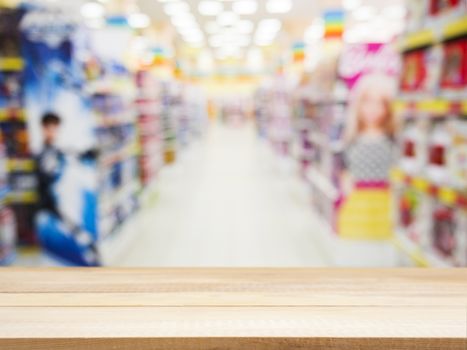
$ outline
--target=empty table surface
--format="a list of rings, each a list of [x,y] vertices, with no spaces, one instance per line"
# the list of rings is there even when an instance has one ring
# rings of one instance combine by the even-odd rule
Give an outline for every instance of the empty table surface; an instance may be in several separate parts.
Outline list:
[[[0,269],[0,349],[257,349],[467,349],[467,269],[256,269],[227,269],[221,268],[185,269],[23,269]]]

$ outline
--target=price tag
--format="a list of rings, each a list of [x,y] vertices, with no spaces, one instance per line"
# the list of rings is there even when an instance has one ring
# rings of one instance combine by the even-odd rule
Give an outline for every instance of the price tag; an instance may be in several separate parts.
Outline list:
[[[452,205],[456,204],[457,199],[457,195],[455,191],[449,188],[440,188],[438,195],[441,202],[442,202],[447,205]]]
[[[414,178],[413,183],[414,188],[419,191],[423,193],[427,193],[429,188],[429,183],[425,179],[417,177],[418,178]]]

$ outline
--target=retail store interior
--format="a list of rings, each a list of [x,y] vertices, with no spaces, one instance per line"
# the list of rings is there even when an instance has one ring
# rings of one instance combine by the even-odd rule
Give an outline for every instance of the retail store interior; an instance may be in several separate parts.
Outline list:
[[[467,0],[28,0],[0,0],[0,266],[232,267],[467,267]]]

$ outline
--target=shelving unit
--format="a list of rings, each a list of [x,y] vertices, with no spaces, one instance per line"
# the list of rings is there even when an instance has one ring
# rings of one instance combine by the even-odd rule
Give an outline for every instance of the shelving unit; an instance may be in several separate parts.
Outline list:
[[[93,104],[93,109],[96,116],[97,134],[99,147],[97,164],[99,177],[99,191],[98,195],[99,205],[98,221],[99,225],[99,236],[101,241],[112,234],[135,212],[139,205],[139,193],[141,189],[139,174],[139,164],[140,148],[138,140],[137,117],[134,105],[137,93],[133,75],[122,66],[114,63],[102,63],[103,67],[106,74],[90,82],[85,91],[90,93]]]
[[[391,176],[393,183],[399,185],[403,185],[414,189],[425,195],[427,195],[436,199],[442,203],[449,206],[455,206],[467,208],[467,192],[452,187],[439,185],[435,183],[430,182],[430,180],[423,176],[412,176],[405,173],[400,169],[394,169]]]
[[[34,173],[35,165],[29,147],[29,138],[27,126],[27,117],[24,105],[23,87],[25,62],[21,56],[21,38],[19,24],[22,15],[19,11],[12,9],[2,9],[0,20],[2,24],[0,35],[0,42],[10,42],[10,52],[4,51],[0,52],[0,132],[3,137],[5,145],[6,168],[8,172],[9,192],[6,198],[16,217],[19,244],[30,245],[36,245],[34,227],[35,205],[37,201],[36,184]]]
[[[177,151],[177,122],[179,110],[176,108],[177,84],[171,81],[162,81],[161,96],[161,120],[163,143],[163,156],[165,164],[170,164],[176,161]]]
[[[6,160],[3,141],[0,134],[0,266],[8,265],[13,259],[15,255],[16,233],[16,228],[13,211],[8,207],[7,199],[9,191],[8,184],[8,173],[6,165]]]
[[[467,101],[452,101],[444,99],[425,99],[417,101],[412,100],[407,101],[401,100],[395,101],[393,105],[395,112],[408,114],[409,113],[423,113],[425,117],[429,118],[444,117],[451,115],[467,115]]]
[[[467,266],[467,186],[465,182],[467,174],[467,164],[463,161],[467,146],[467,83],[463,73],[466,63],[467,18],[465,4],[460,2],[457,7],[434,14],[427,10],[423,19],[413,19],[422,26],[417,30],[408,34],[402,39],[400,47],[405,65],[399,97],[393,106],[403,123],[403,130],[400,136],[400,162],[391,175],[395,197],[395,223],[397,228],[394,243],[405,258],[415,265],[434,267]],[[419,55],[419,60],[413,55]]]
[[[408,34],[403,38],[399,45],[400,50],[404,52],[433,45],[458,37],[462,36],[467,34],[467,16],[460,10],[460,14],[453,19],[447,19],[437,22],[432,23],[425,28],[419,30]]]
[[[136,73],[136,84],[138,88],[138,93],[136,101],[136,105],[138,110],[138,127],[141,150],[140,160],[141,180],[144,187],[150,187],[154,182],[163,164],[162,154],[163,150],[163,137],[161,127],[161,98],[160,83],[155,76],[153,76],[149,70],[141,70]]]

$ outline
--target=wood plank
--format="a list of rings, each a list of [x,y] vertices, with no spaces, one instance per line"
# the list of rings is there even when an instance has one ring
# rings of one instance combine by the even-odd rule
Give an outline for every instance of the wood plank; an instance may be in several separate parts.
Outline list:
[[[383,270],[327,269],[250,269],[202,269],[73,269],[73,273],[66,269],[35,270],[19,269],[8,269],[0,272],[0,305],[14,305],[18,306],[37,305],[64,306],[73,304],[76,300],[64,294],[80,293],[79,305],[111,305],[134,306],[145,304],[153,306],[176,305],[218,305],[224,303],[235,305],[467,305],[467,270],[455,270],[387,269]],[[138,297],[127,298],[128,294],[138,293]],[[54,297],[42,296],[46,293],[53,293]],[[30,298],[32,292],[36,294],[34,298]],[[105,292],[105,297],[98,296]]]
[[[85,338],[75,339],[37,339],[33,341],[24,339],[7,339],[0,342],[5,349],[14,350],[106,350],[112,349],[120,350],[222,350],[226,349],[237,350],[302,350],[306,349],[317,350],[402,350],[465,350],[465,341],[457,339],[431,339],[373,338],[369,339],[363,338],[303,338],[277,337],[261,338],[257,337],[233,338],[224,338],[220,337],[212,338],[195,337],[197,338],[160,338],[156,341],[152,338],[107,338],[89,339]]]
[[[127,337],[131,338],[148,337],[156,338],[167,337],[337,337],[374,338],[396,336],[402,338],[462,338],[466,336],[466,308],[452,307],[392,307],[217,307],[98,307],[13,307],[0,309],[0,318],[2,322],[0,329],[0,338],[104,338]]]
[[[328,293],[321,291],[307,293],[266,291],[262,292],[251,292],[247,290],[242,292],[229,293],[215,292],[182,292],[124,293],[79,293],[79,299],[75,293],[0,293],[0,306],[102,306],[161,306],[221,306],[225,305],[234,306],[374,306],[423,306],[427,305],[446,306],[455,306],[467,304],[465,297],[459,294],[448,298],[442,298],[438,295],[430,295],[427,291],[418,298],[408,298],[409,293],[378,295],[371,294],[371,291],[365,291],[360,294],[347,294],[334,290]]]
[[[423,349],[467,349],[467,269],[432,270],[416,269],[108,269],[2,269],[0,273],[0,349],[178,349]]]

